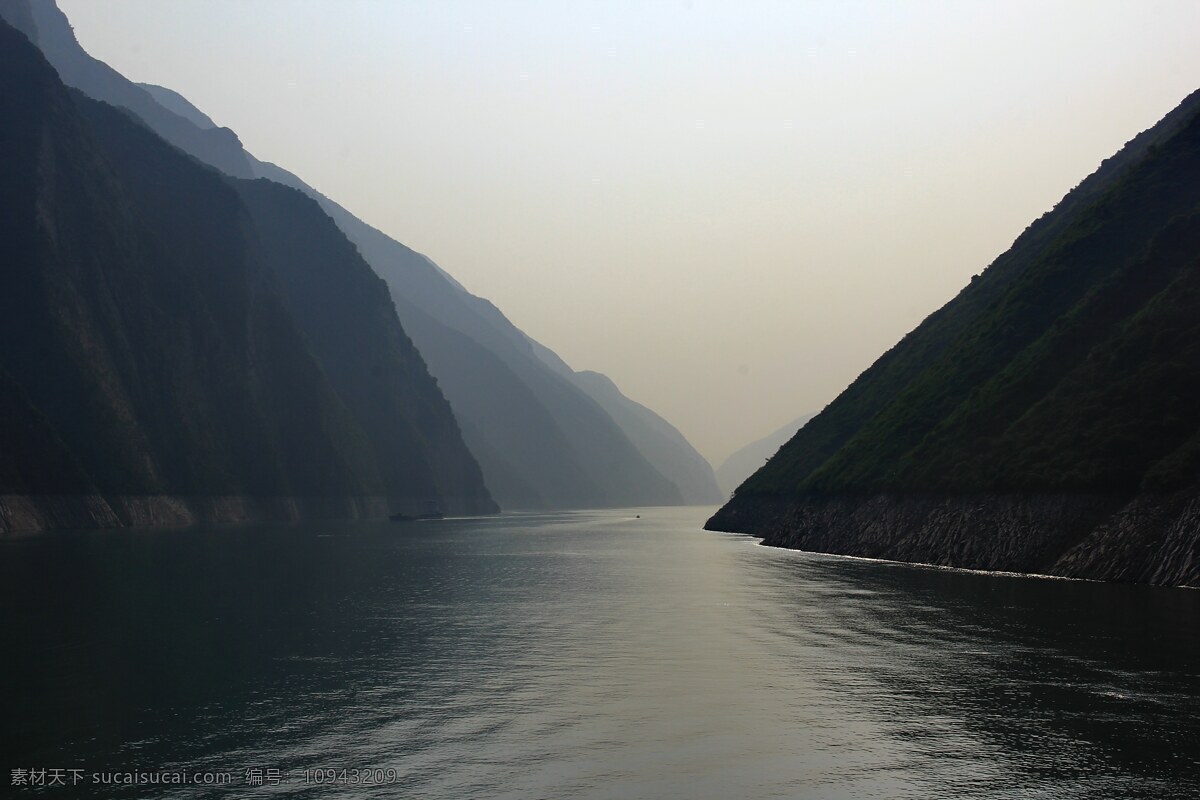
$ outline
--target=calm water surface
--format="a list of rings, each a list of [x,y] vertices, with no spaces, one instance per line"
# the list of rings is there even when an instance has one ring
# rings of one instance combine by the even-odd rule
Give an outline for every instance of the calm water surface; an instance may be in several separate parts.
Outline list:
[[[108,532],[0,539],[0,676],[4,685],[2,794],[9,796],[542,798],[1192,798],[1200,796],[1200,592],[982,575],[827,557],[760,547],[753,539],[700,531],[709,508],[589,512],[420,523]],[[9,786],[15,768],[80,769],[86,782],[93,773],[138,770],[229,771],[232,788],[80,786],[37,790]],[[387,769],[379,786],[306,784],[305,770]],[[279,770],[280,785],[245,786],[247,769]]]

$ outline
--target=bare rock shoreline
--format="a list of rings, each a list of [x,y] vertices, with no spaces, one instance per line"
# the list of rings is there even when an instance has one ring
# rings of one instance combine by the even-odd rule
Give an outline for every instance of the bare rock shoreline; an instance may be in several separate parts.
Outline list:
[[[1017,572],[1118,582],[1200,587],[1200,496],[1194,491],[1124,496],[1104,494],[979,494],[973,495],[905,494],[834,495],[791,497],[738,496],[709,519],[705,529],[756,535],[767,545],[817,552],[992,571]]]
[[[178,527],[202,523],[225,524],[261,521],[289,522],[319,519],[386,519],[389,508],[387,499],[382,497],[284,497],[136,495],[111,496],[93,495],[10,495],[0,495],[0,534],[7,533],[73,529],[79,530],[130,527]]]

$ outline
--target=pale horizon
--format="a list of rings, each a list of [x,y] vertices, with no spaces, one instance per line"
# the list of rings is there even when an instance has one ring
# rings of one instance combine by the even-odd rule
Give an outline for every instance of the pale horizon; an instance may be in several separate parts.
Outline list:
[[[615,9],[578,5],[341,2],[59,0],[85,49],[132,79],[168,86],[239,135],[249,151],[294,172],[368,222],[429,257],[577,369],[604,372],[627,394],[674,423],[713,464],[800,415],[819,410],[897,340],[949,299],[1088,173],[1200,86],[1200,7],[1190,3],[954,4],[762,4],[751,13],[702,2]]]

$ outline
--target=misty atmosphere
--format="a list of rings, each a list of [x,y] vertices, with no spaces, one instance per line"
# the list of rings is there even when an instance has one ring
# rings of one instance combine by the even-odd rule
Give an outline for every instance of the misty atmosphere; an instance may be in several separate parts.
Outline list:
[[[0,0],[0,636],[7,643],[4,796],[571,798],[1192,798],[1200,794],[1200,107],[1200,6],[1184,2],[723,4],[700,0],[632,5],[326,0]]]

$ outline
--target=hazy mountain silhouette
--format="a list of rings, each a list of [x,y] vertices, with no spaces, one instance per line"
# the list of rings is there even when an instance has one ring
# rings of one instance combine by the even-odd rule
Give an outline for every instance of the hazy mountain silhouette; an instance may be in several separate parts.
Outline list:
[[[0,17],[17,30],[24,34],[30,41],[36,43],[38,38],[37,30],[29,0],[0,0]]]
[[[146,83],[138,83],[137,86],[147,92],[157,103],[178,116],[182,117],[201,129],[212,129],[218,127],[209,117],[198,109],[181,95],[168,88]]]
[[[0,21],[0,265],[0,443],[0,528],[162,523],[253,518],[376,515],[434,500],[453,513],[476,513],[496,510],[445,402],[401,328],[383,285],[314,203],[289,190],[232,180],[167,144],[128,113],[69,90],[27,37]],[[275,227],[300,229],[308,258],[286,251]],[[343,330],[360,336],[361,365],[338,336]],[[321,311],[309,309],[305,292],[322,294]],[[404,443],[383,453],[378,442]],[[385,409],[363,403],[364,392]]]
[[[478,456],[488,484],[504,507],[575,507],[671,504],[683,501],[679,489],[651,466],[613,419],[569,378],[552,369],[535,353],[533,343],[491,303],[470,293],[427,258],[364,223],[280,167],[255,160],[258,174],[306,192],[320,203],[389,286],[402,320],[459,417],[469,445]],[[509,493],[514,484],[521,487],[515,495]]]
[[[803,548],[968,566],[1166,583],[1200,582],[1200,262],[1200,98],[1197,91],[1151,129],[1138,136],[1032,225],[991,266],[875,363],[747,482],[709,524],[713,528],[764,533],[769,541]]]
[[[483,513],[498,510],[486,497],[481,471],[464,444],[454,415],[401,324],[386,286],[337,227],[312,199],[297,191],[266,180],[232,180],[253,221],[264,261],[278,275],[287,305],[334,389],[369,435],[369,445],[388,492],[390,508],[422,512],[426,501],[439,499],[442,509],[459,513]]]
[[[207,127],[211,121],[175,92],[165,97],[157,87],[139,87],[82,51],[64,17],[51,0],[29,0],[41,47],[67,83],[98,99],[130,109],[158,133],[184,151],[234,177],[262,177],[298,189],[316,200],[389,286],[400,318],[452,406],[466,440],[479,462],[495,497],[506,507],[574,507],[681,503],[684,496],[674,480],[690,474],[688,448],[677,449],[676,470],[666,477],[649,462],[632,440],[641,431],[625,431],[572,377],[548,366],[535,352],[529,340],[490,303],[470,293],[427,258],[367,225],[284,169],[247,155],[231,130]],[[19,15],[13,4],[20,0],[4,0],[0,13]]]
[[[711,465],[697,452],[680,432],[652,410],[624,396],[610,378],[597,372],[582,371],[573,373],[574,382],[596,401],[629,436],[639,451],[646,460],[679,488],[685,504],[715,504],[722,499]]]
[[[716,470],[716,478],[725,499],[778,451],[815,415],[806,414],[781,427],[767,436],[744,446],[729,456]]]
[[[672,482],[680,474],[663,473],[643,455],[635,441],[642,431],[623,428],[575,380],[576,373],[554,356],[562,368],[552,366],[539,352],[551,352],[522,333],[491,303],[470,293],[432,261],[368,225],[279,166],[254,160],[256,174],[298,188],[314,197],[360,249],[367,261],[389,284],[401,318],[459,417],[466,439],[482,465],[488,485],[504,507],[574,507],[672,504],[684,501],[681,488]]]
[[[149,92],[128,80],[104,63],[91,57],[79,46],[69,22],[52,0],[28,0],[26,7],[30,10],[37,36],[33,40],[57,71],[64,83],[80,90],[89,96],[133,111],[153,130],[168,141],[192,155],[235,177],[252,177],[250,167],[236,134],[226,128],[202,128],[161,106]]]

